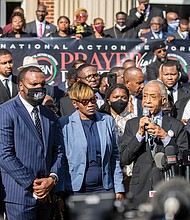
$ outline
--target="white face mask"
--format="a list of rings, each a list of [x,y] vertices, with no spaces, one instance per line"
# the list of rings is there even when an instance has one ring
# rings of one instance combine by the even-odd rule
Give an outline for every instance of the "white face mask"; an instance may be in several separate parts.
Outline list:
[[[172,29],[177,30],[177,29],[179,25],[179,20],[175,20],[175,21],[168,22],[168,24]]]
[[[181,35],[185,38],[183,39],[186,39],[189,33],[188,31],[181,32],[180,30]]]
[[[126,25],[122,26],[121,26],[118,24],[116,24],[116,27],[121,31],[126,28]]]

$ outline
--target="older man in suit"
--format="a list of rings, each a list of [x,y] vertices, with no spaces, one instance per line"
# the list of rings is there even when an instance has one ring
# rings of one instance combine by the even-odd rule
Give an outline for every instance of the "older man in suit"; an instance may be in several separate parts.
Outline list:
[[[62,152],[61,147],[61,131],[59,132],[57,121],[53,112],[41,104],[45,96],[45,77],[43,72],[37,67],[32,66],[24,69],[20,72],[18,78],[19,94],[13,99],[0,106],[1,123],[0,124],[0,166],[3,189],[2,196],[5,202],[7,216],[9,220],[17,219],[22,220],[49,219],[51,208],[51,203],[48,202],[50,191],[59,179],[59,170],[61,167]]]
[[[13,59],[12,54],[9,50],[5,49],[0,49],[0,104],[1,104],[16,96],[18,92],[17,86],[17,82],[16,78],[17,77],[12,74],[13,68]]]
[[[150,113],[150,117],[146,116],[141,117],[137,117],[127,121],[123,138],[121,149],[121,161],[122,165],[128,165],[134,162],[132,177],[129,190],[134,196],[134,204],[137,206],[142,203],[146,202],[154,189],[155,185],[162,179],[164,178],[162,171],[157,168],[154,158],[156,153],[160,152],[164,152],[167,147],[172,145],[174,149],[175,153],[174,154],[184,150],[184,149],[188,149],[188,140],[186,131],[183,124],[178,120],[171,117],[165,116],[162,112],[161,107],[166,103],[167,99],[167,92],[163,83],[156,80],[151,80],[153,81],[148,82],[144,88],[143,92],[142,107],[148,109]]]
[[[46,37],[50,37],[52,33],[56,32],[57,29],[56,26],[46,21],[45,18],[47,15],[48,14],[46,6],[43,4],[39,4],[37,9],[36,12],[36,20],[35,20],[31,22],[26,24],[26,26],[25,31],[29,34],[34,37],[40,37],[38,38]]]

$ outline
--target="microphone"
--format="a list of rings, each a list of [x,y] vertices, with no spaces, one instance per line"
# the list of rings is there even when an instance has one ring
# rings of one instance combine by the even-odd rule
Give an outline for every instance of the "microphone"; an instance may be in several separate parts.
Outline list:
[[[144,107],[146,108],[143,108],[142,116],[145,117],[150,117],[150,113],[148,108]],[[145,131],[145,141],[147,144],[148,140],[148,134],[146,128],[144,129]],[[147,125],[148,124],[145,124],[145,128]]]
[[[175,147],[171,145],[169,145],[165,148],[165,152],[167,164],[168,164],[171,170],[171,177],[175,177],[175,169],[174,165],[177,164],[177,157],[175,151]]]
[[[164,153],[162,152],[158,152],[160,153],[156,153],[154,158],[156,165],[156,167],[162,170],[164,169],[163,165],[162,164],[162,157],[164,157]]]
[[[187,149],[183,150],[182,156],[183,160],[183,165],[186,166],[186,179],[189,184],[190,180],[190,149]]]

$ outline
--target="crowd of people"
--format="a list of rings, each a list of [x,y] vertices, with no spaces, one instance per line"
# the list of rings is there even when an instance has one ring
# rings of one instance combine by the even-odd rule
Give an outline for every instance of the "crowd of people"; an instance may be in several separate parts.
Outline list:
[[[116,199],[120,201],[127,198],[127,194],[131,194],[132,210],[138,210],[140,205],[150,202],[154,192],[153,208],[159,195],[155,193],[157,185],[162,180],[167,181],[179,176],[188,180],[189,175],[183,155],[189,156],[190,118],[189,108],[190,102],[190,87],[188,82],[189,78],[178,61],[167,58],[167,41],[189,38],[189,24],[187,20],[179,18],[175,12],[168,12],[165,20],[160,9],[151,6],[148,0],[139,0],[139,7],[131,9],[129,16],[123,12],[117,12],[116,17],[116,23],[114,27],[104,30],[105,25],[102,18],[95,18],[92,26],[87,24],[88,12],[83,8],[78,9],[75,14],[76,19],[72,25],[66,16],[60,16],[57,22],[57,27],[45,21],[47,10],[45,5],[39,3],[36,13],[36,20],[25,25],[24,12],[19,6],[14,10],[10,23],[3,28],[2,37],[63,37],[86,38],[139,38],[144,41],[155,39],[152,50],[156,59],[147,66],[145,74],[135,64],[134,60],[127,60],[120,66],[114,66],[109,71],[99,74],[97,67],[83,60],[75,60],[71,68],[66,74],[66,84],[60,83],[60,87],[47,85],[45,75],[37,60],[31,56],[26,56],[23,61],[23,65],[18,68],[19,73],[16,77],[13,72],[14,61],[12,53],[6,49],[0,49],[0,190],[0,214],[3,219],[14,220],[26,220],[69,219],[67,199],[73,196],[106,193],[113,193]],[[155,210],[162,220],[166,213]],[[190,190],[187,185],[180,195],[187,191],[190,196]],[[186,219],[186,215],[182,218],[174,218],[175,212],[172,219]],[[179,181],[180,186],[186,184]]]
[[[169,41],[176,39],[189,39],[189,20],[180,17],[176,12],[172,11],[167,12],[165,18],[162,10],[149,4],[149,0],[138,0],[139,6],[131,9],[129,15],[122,11],[117,12],[115,16],[115,25],[110,28],[106,28],[105,22],[102,17],[97,17],[88,25],[88,11],[84,8],[78,8],[75,12],[75,17],[73,22],[71,23],[69,18],[63,15],[58,18],[56,26],[46,21],[46,17],[48,14],[47,7],[43,4],[39,4],[36,13],[36,19],[28,23],[25,22],[24,10],[19,6],[15,8],[8,24],[0,30],[1,37],[12,37],[16,38],[27,37],[52,37],[87,38],[125,38],[129,39],[134,38],[138,38],[146,42],[153,39],[161,39]]]

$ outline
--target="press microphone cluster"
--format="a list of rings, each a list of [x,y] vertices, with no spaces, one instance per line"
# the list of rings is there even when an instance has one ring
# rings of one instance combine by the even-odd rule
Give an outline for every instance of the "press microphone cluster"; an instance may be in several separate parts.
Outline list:
[[[165,154],[162,152],[157,153],[154,158],[156,165],[160,170],[164,171],[164,174],[165,180],[169,180],[170,178],[174,178],[176,176],[175,167],[177,163],[178,165],[177,156],[175,151],[175,147],[171,145],[168,145],[165,149]]]

